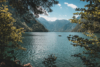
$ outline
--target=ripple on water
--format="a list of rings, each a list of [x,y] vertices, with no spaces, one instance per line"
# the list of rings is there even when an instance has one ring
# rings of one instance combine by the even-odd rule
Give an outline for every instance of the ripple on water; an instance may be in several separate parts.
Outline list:
[[[70,44],[72,43],[68,41],[67,36],[68,36],[72,33],[56,32],[57,33],[53,32],[55,33],[51,32],[53,33],[48,33],[44,32],[46,33],[41,32],[43,33],[39,32],[35,33],[31,32],[32,35],[38,35],[36,36],[28,36],[23,39],[23,44],[20,44],[24,47],[27,48],[27,51],[23,51],[19,50],[20,51],[16,52],[16,55],[19,60],[21,60],[21,63],[27,64],[25,63],[32,63],[30,64],[34,67],[44,67],[44,65],[42,63],[43,59],[49,57],[47,56],[51,54],[55,54],[55,55],[57,58],[56,63],[57,67],[72,67],[74,66],[79,67],[83,67],[81,66],[85,67],[80,59],[81,58],[71,57],[71,55],[84,51],[83,50],[83,49],[79,47],[74,47]],[[75,35],[73,34],[77,34],[81,36],[85,37],[83,34],[79,33],[74,33],[74,32],[71,34]],[[64,35],[61,37],[57,36],[59,35]],[[41,36],[42,35],[44,36]]]

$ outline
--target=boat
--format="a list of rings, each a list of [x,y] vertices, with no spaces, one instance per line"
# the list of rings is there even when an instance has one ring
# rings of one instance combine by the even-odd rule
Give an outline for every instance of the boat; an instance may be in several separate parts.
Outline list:
[[[60,36],[61,38],[61,35],[57,35]]]

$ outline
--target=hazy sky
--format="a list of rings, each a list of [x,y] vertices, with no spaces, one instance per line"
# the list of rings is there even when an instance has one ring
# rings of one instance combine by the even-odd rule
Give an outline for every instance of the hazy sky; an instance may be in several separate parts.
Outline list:
[[[48,13],[49,15],[48,16],[42,15],[39,16],[42,17],[49,21],[54,21],[58,19],[60,20],[61,19],[71,19],[73,15],[73,13],[79,12],[74,10],[76,9],[74,8],[83,8],[84,6],[84,5],[88,4],[88,2],[84,2],[79,0],[58,0],[59,2],[59,4],[55,5],[52,7],[53,11],[53,12]],[[76,15],[76,17],[77,17],[77,16]]]

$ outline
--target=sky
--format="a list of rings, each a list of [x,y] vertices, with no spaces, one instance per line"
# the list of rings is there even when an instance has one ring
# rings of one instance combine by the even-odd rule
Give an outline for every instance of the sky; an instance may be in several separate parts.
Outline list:
[[[88,2],[84,2],[79,0],[56,0],[60,2],[56,5],[53,5],[53,7],[51,7],[53,11],[53,12],[48,13],[48,16],[41,14],[43,15],[39,15],[39,16],[44,18],[48,21],[62,20],[63,19],[67,20],[72,19],[73,15],[73,13],[79,12],[80,11],[75,11],[75,8],[84,8],[84,5],[88,4]],[[80,15],[75,15],[77,17]]]

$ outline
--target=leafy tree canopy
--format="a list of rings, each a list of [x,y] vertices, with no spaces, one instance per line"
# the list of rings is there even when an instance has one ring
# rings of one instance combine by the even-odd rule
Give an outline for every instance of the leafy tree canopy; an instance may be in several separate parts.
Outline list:
[[[83,61],[85,66],[86,65],[88,67],[100,67],[100,62],[99,64],[100,60],[100,38],[97,38],[97,36],[93,34],[95,30],[99,30],[100,32],[100,0],[82,0],[80,1],[85,1],[90,3],[86,5],[83,7],[87,7],[87,9],[85,8],[80,8],[82,9],[78,8],[77,7],[76,11],[82,11],[80,12],[74,13],[74,15],[80,15],[81,15],[81,17],[78,21],[75,17],[76,16],[73,16],[73,19],[70,19],[72,23],[77,23],[82,25],[81,27],[85,29],[86,30],[83,34],[92,38],[92,39],[87,40],[89,39],[85,39],[81,37],[80,37],[77,35],[75,35],[71,37],[71,35],[69,35],[68,40],[74,42],[72,43],[76,43],[77,44],[72,44],[73,46],[77,46],[84,47],[86,50],[83,51],[83,53],[81,53],[73,55],[71,56],[80,57]],[[84,18],[85,22],[83,20]],[[81,30],[78,31],[81,32]]]
[[[22,37],[20,36],[22,36],[21,32],[22,34],[24,32],[23,28],[16,29],[15,25],[14,27],[13,24],[13,23],[17,21],[13,18],[11,13],[9,11],[8,13],[8,8],[7,7],[9,6],[2,4],[2,6],[0,6],[0,59],[9,59],[9,61],[12,57],[13,52],[14,54],[14,50],[19,49],[27,50],[25,48],[21,47],[22,46],[18,44],[18,42],[22,42]]]
[[[39,17],[39,14],[43,14],[47,15],[47,12],[52,12],[52,11],[51,7],[55,4],[58,4],[58,1],[54,0],[8,0],[9,4],[13,7],[18,11],[18,14],[19,12],[21,16],[22,15],[26,13],[28,10],[29,12],[29,8],[28,8],[30,5],[30,9],[33,13],[34,12],[35,17]]]

